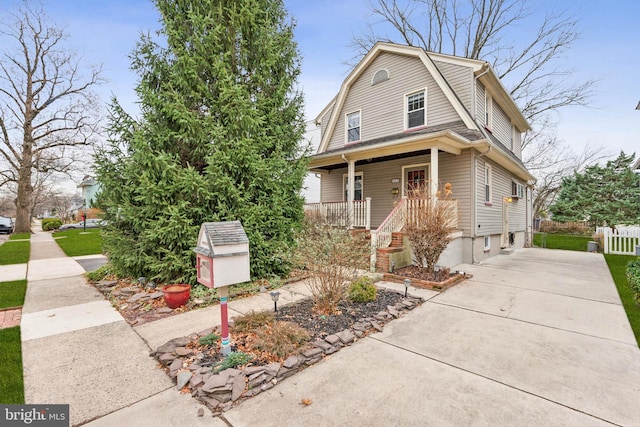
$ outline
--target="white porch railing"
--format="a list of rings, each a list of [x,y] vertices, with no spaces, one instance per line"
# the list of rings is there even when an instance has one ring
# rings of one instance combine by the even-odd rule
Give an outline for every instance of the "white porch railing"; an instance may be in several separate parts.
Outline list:
[[[640,229],[636,228],[622,228],[613,230],[607,227],[597,227],[596,232],[598,234],[603,234],[604,248],[604,254],[635,255],[635,247],[640,244]]]
[[[371,197],[364,200],[359,200],[353,201],[352,209],[349,209],[349,202],[326,202],[305,204],[304,207],[305,212],[315,214],[325,218],[330,225],[341,227],[362,227],[369,230],[371,223],[370,217],[371,213]]]

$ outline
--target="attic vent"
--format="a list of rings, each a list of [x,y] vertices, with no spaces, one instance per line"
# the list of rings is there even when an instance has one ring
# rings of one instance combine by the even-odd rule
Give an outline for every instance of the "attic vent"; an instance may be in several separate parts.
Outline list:
[[[389,75],[387,70],[383,69],[381,69],[376,72],[373,77],[372,82],[372,86],[387,80],[389,79]]]

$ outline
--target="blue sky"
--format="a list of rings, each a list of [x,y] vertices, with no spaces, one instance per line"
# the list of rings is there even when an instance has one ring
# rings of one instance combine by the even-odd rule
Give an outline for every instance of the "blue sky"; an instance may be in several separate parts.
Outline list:
[[[591,108],[569,108],[559,112],[559,137],[577,150],[587,143],[595,147],[604,147],[613,157],[621,150],[640,153],[640,132],[637,128],[640,123],[640,112],[634,109],[640,98],[640,57],[637,53],[640,30],[637,20],[640,15],[640,2],[629,0],[584,0],[571,4],[560,1],[537,0],[534,4],[542,9],[571,7],[580,19],[581,38],[565,56],[566,64],[573,69],[575,79],[598,79]],[[104,76],[109,80],[99,91],[105,103],[115,94],[128,111],[135,111],[135,76],[129,69],[129,55],[141,33],[158,28],[158,14],[150,0],[41,0],[47,14],[66,29],[69,36],[68,44],[89,62],[104,64]],[[296,36],[302,56],[301,89],[305,92],[306,114],[311,120],[337,92],[349,69],[346,63],[354,54],[349,42],[352,35],[360,33],[371,18],[367,0],[285,0],[286,7],[297,22]],[[19,2],[15,0],[4,0],[0,6],[0,15],[5,19],[7,10]],[[528,29],[520,28],[514,31],[515,38]]]

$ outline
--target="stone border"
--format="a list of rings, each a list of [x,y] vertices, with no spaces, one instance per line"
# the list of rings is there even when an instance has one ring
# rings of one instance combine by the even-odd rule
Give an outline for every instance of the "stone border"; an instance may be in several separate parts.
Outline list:
[[[435,282],[412,278],[411,278],[411,286],[426,289],[437,291],[441,291],[445,290],[466,279],[468,277],[464,274],[458,273],[454,273],[453,277],[451,277],[445,281],[441,282]],[[390,273],[385,273],[383,277],[385,281],[386,280],[394,282],[403,284],[405,279],[409,278],[404,276],[400,276]]]
[[[217,373],[212,373],[212,366],[198,363],[206,357],[202,352],[194,353],[193,349],[184,347],[198,338],[209,334],[213,331],[219,333],[219,327],[205,330],[187,337],[176,338],[167,342],[151,353],[163,366],[168,375],[176,381],[176,389],[183,391],[188,391],[215,412],[224,412],[246,399],[272,388],[279,382],[310,366],[315,364],[344,347],[351,345],[370,333],[381,332],[387,322],[397,318],[423,303],[423,298],[409,296],[403,298],[393,306],[388,305],[386,310],[380,312],[372,318],[362,318],[350,328],[307,344],[298,354],[292,355],[281,363],[277,362],[258,366],[248,366],[241,369],[230,368]]]

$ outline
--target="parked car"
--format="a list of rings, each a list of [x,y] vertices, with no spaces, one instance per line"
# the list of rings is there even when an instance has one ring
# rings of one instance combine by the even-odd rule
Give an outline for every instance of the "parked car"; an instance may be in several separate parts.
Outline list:
[[[76,229],[85,229],[85,222],[86,222],[86,228],[99,228],[104,225],[104,221],[101,219],[87,219],[86,221],[82,221],[77,223],[67,224],[60,226],[59,230]]]
[[[11,234],[12,232],[13,234],[14,226],[13,222],[11,218],[1,217],[0,218],[0,233]]]

